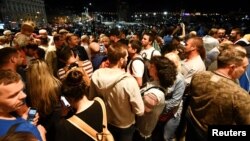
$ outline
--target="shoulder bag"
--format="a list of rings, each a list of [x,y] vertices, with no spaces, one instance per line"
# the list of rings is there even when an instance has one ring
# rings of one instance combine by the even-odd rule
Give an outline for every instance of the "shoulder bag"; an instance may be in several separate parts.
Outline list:
[[[104,103],[101,98],[97,97],[94,100],[98,101],[101,105],[103,114],[103,132],[99,133],[85,122],[76,116],[74,114],[71,118],[67,119],[68,121],[83,132],[94,140],[97,141],[114,141],[114,139],[112,135],[108,129],[107,126],[107,121],[106,108],[104,104]]]

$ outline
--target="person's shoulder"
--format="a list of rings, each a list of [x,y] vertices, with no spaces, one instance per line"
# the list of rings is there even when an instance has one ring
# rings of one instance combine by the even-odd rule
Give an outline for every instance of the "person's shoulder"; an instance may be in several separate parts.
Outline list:
[[[78,44],[75,48],[80,51],[84,51],[85,52],[86,51],[84,47],[79,45]]]
[[[66,121],[68,120],[63,118],[61,119],[57,122],[56,121],[55,126],[57,131],[60,130],[65,130],[65,132],[67,128],[71,123],[68,121]]]
[[[195,73],[194,74],[192,80],[195,80],[202,81],[202,78],[210,77],[214,74],[212,72],[208,71],[199,71]]]
[[[154,49],[153,52],[154,50],[153,54],[154,53],[153,55],[161,55],[161,52],[158,50]]]
[[[136,80],[135,79],[130,73],[126,72],[122,74],[120,82],[125,83],[127,84],[125,85],[129,85],[128,86],[137,84]]]
[[[92,62],[91,61],[87,59],[87,60],[82,61],[78,61],[80,67],[81,66],[85,66],[92,65]]]
[[[206,76],[210,76],[215,74],[211,71],[198,71],[200,72],[196,72],[195,74],[199,75],[203,76],[201,75]]]
[[[132,65],[134,66],[142,64],[144,64],[144,61],[142,57],[139,57],[135,58],[131,60],[133,63]]]
[[[179,72],[178,72],[176,76],[176,81],[180,82],[181,81],[185,80],[185,78],[183,74]]]
[[[22,118],[18,117],[16,120],[16,124],[18,124],[17,129],[16,127],[16,131],[31,131],[31,132],[36,134],[37,132],[38,134],[38,130],[37,127],[29,122]]]

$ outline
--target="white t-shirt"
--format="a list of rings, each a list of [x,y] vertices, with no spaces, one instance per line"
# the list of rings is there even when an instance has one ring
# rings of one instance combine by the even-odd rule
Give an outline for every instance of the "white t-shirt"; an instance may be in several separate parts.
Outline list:
[[[144,69],[144,63],[140,60],[134,60],[135,61],[132,60],[131,60],[128,65],[127,70],[127,72],[131,74],[132,76],[137,77],[143,77]],[[130,72],[131,64],[132,66],[132,72]],[[133,61],[133,63],[131,62]]]
[[[140,55],[143,57],[145,57],[149,60],[151,60],[151,55],[154,56],[158,56],[156,55],[161,56],[161,54],[157,49],[156,51],[154,47],[151,47],[147,49],[143,49],[140,53]],[[153,51],[153,55],[152,53]]]

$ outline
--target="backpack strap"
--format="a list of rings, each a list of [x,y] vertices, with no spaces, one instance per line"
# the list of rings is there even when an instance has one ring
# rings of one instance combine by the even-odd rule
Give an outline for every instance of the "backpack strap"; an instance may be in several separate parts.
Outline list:
[[[165,91],[167,91],[163,88],[159,86],[153,86],[151,87],[150,87],[147,89],[141,92],[141,96],[144,96],[144,93],[148,91],[149,90],[154,88],[159,90],[163,92],[165,95]]]
[[[151,58],[150,59],[153,57],[154,51],[157,51],[154,49],[151,53]]]
[[[142,57],[146,59],[147,59],[147,54],[144,52],[145,53],[141,54]],[[154,49],[151,53],[151,57],[150,60],[152,58],[154,53],[156,50]]]
[[[138,57],[134,58],[131,60],[131,63],[129,68],[131,75],[133,73],[132,69],[132,65],[135,60],[139,60],[142,61],[143,65],[144,63],[144,62],[142,58]]]

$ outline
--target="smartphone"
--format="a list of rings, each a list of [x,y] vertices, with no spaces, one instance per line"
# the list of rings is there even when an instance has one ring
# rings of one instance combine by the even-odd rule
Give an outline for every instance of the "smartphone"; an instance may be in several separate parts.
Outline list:
[[[33,107],[32,107],[29,109],[28,116],[27,120],[31,122],[32,122],[35,117],[36,113],[37,113],[37,109]]]
[[[105,48],[104,44],[100,44],[100,52],[101,54],[105,53]]]
[[[64,106],[69,107],[71,106],[69,102],[66,100],[65,96],[61,96],[60,98]]]

